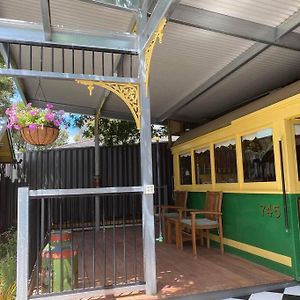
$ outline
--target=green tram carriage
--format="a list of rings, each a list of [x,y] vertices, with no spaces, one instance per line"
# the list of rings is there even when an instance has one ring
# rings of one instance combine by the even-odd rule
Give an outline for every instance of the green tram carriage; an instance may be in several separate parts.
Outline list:
[[[182,135],[175,143],[172,149],[174,164],[175,190],[184,190],[189,192],[188,208],[203,208],[206,190],[223,191],[223,218],[225,251],[230,252],[289,275],[293,276],[296,280],[300,280],[300,236],[299,232],[300,214],[300,80],[284,88],[271,92],[266,96]],[[218,237],[216,233],[210,235],[211,240],[218,242]]]

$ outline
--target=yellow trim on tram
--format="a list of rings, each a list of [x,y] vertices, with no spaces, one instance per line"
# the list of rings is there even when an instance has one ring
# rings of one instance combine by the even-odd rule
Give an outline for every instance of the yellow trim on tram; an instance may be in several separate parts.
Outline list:
[[[290,257],[270,251],[260,248],[244,243],[239,242],[231,239],[225,238],[224,239],[224,244],[226,245],[237,249],[257,256],[285,265],[289,267],[292,267],[292,261],[291,257]],[[219,238],[218,236],[214,234],[210,234],[210,239],[214,241],[219,242]]]
[[[294,127],[295,123],[300,124],[300,120],[296,120],[300,115],[300,94],[291,97],[232,121],[230,125],[203,135],[182,144],[177,145],[172,148],[174,163],[174,167],[175,189],[191,191],[221,190],[225,192],[240,192],[251,191],[251,193],[282,193],[281,169],[279,147],[279,141],[282,141],[286,187],[286,193],[293,193],[300,192],[300,181],[298,180],[297,161],[295,148]],[[276,181],[268,182],[249,182],[245,183],[243,179],[243,164],[241,146],[241,138],[244,136],[271,127],[273,135],[274,155],[275,165]],[[238,183],[216,183],[216,178],[214,160],[214,144],[235,139],[236,145],[237,173]],[[211,169],[212,184],[196,184],[194,160],[194,151],[198,149],[210,147]],[[179,155],[187,153],[191,155],[192,184],[184,185],[180,184],[180,178]]]

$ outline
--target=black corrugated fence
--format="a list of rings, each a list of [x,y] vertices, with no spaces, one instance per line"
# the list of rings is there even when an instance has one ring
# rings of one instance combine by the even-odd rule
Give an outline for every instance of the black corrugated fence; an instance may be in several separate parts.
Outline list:
[[[31,189],[85,188],[94,187],[94,172],[95,164],[94,147],[87,148],[78,148],[56,149],[44,151],[33,151],[24,153],[20,175],[25,182],[20,185],[27,186]],[[140,175],[140,150],[139,145],[129,145],[125,146],[100,147],[100,167],[102,187],[115,186],[131,186],[140,185],[141,180]],[[167,143],[152,144],[153,166],[153,180],[156,187],[160,186],[160,188],[156,188],[155,203],[158,201],[158,192],[160,189],[162,203],[168,203],[168,200],[172,198],[172,158]],[[4,178],[0,183],[0,230],[5,230],[16,223],[17,182],[9,182],[10,179]],[[65,207],[64,211],[69,211],[68,207],[73,199],[68,199],[65,203]],[[86,222],[93,218],[93,213],[91,209],[91,215],[86,215]],[[110,209],[107,213],[107,218],[112,217],[113,213]],[[90,201],[81,198],[85,205],[89,205]],[[160,183],[158,183],[157,170],[159,170]],[[157,150],[159,155],[159,163],[157,163]],[[82,205],[79,200],[78,205]]]
[[[0,180],[0,233],[1,233],[7,230],[11,227],[16,227],[17,217],[17,190],[20,184],[16,181],[12,182],[10,178],[6,177],[2,177]]]
[[[23,173],[30,189],[69,188],[83,188],[94,187],[93,180],[95,164],[94,147],[84,148],[58,149],[46,151],[34,151],[25,153],[23,161]],[[140,152],[139,145],[127,145],[125,146],[100,147],[100,169],[103,187],[116,186],[131,186],[140,185],[141,180],[140,175]],[[155,144],[152,145],[153,161],[153,178],[155,187],[167,185],[170,193],[172,190],[172,158],[167,143],[160,143],[159,145]],[[157,169],[159,166],[161,182],[158,185],[157,178]],[[156,151],[159,151],[160,163],[158,167],[156,159]]]

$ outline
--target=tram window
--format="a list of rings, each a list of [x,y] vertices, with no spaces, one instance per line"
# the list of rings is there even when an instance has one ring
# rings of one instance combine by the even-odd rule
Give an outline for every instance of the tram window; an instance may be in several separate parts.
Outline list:
[[[180,170],[180,181],[182,185],[187,185],[192,184],[191,167],[191,155],[189,154],[183,154],[179,156]]]
[[[258,132],[242,137],[242,150],[243,162],[244,182],[263,182],[276,181],[275,167],[274,162],[274,154],[272,133],[272,129],[268,128]]]
[[[236,144],[235,140],[230,140],[228,141],[213,145],[214,147],[215,164],[216,182],[218,183],[237,183],[237,175],[236,152]]]
[[[210,156],[210,152],[209,148],[203,148],[205,149],[201,149],[194,151],[195,164],[196,180],[196,184],[210,184],[211,182],[211,169]]]
[[[299,182],[300,180],[300,124],[295,124],[295,136],[296,152],[297,161],[298,177]]]

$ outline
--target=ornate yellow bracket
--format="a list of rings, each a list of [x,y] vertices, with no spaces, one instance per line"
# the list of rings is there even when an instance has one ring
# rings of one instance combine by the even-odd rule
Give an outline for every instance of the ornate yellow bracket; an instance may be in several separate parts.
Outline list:
[[[158,26],[157,29],[153,34],[151,39],[146,46],[145,51],[146,74],[145,82],[146,86],[146,90],[148,94],[149,77],[150,73],[150,68],[151,60],[155,45],[158,39],[160,44],[161,42],[162,44],[163,30],[167,22],[167,19],[165,18],[164,17]]]
[[[79,84],[86,85],[89,91],[90,97],[92,94],[95,86],[99,86],[108,90],[120,97],[123,100],[130,110],[134,118],[137,127],[139,130],[141,126],[140,113],[139,88],[139,84],[135,83],[127,83],[105,82],[99,81],[79,80],[75,80]]]

